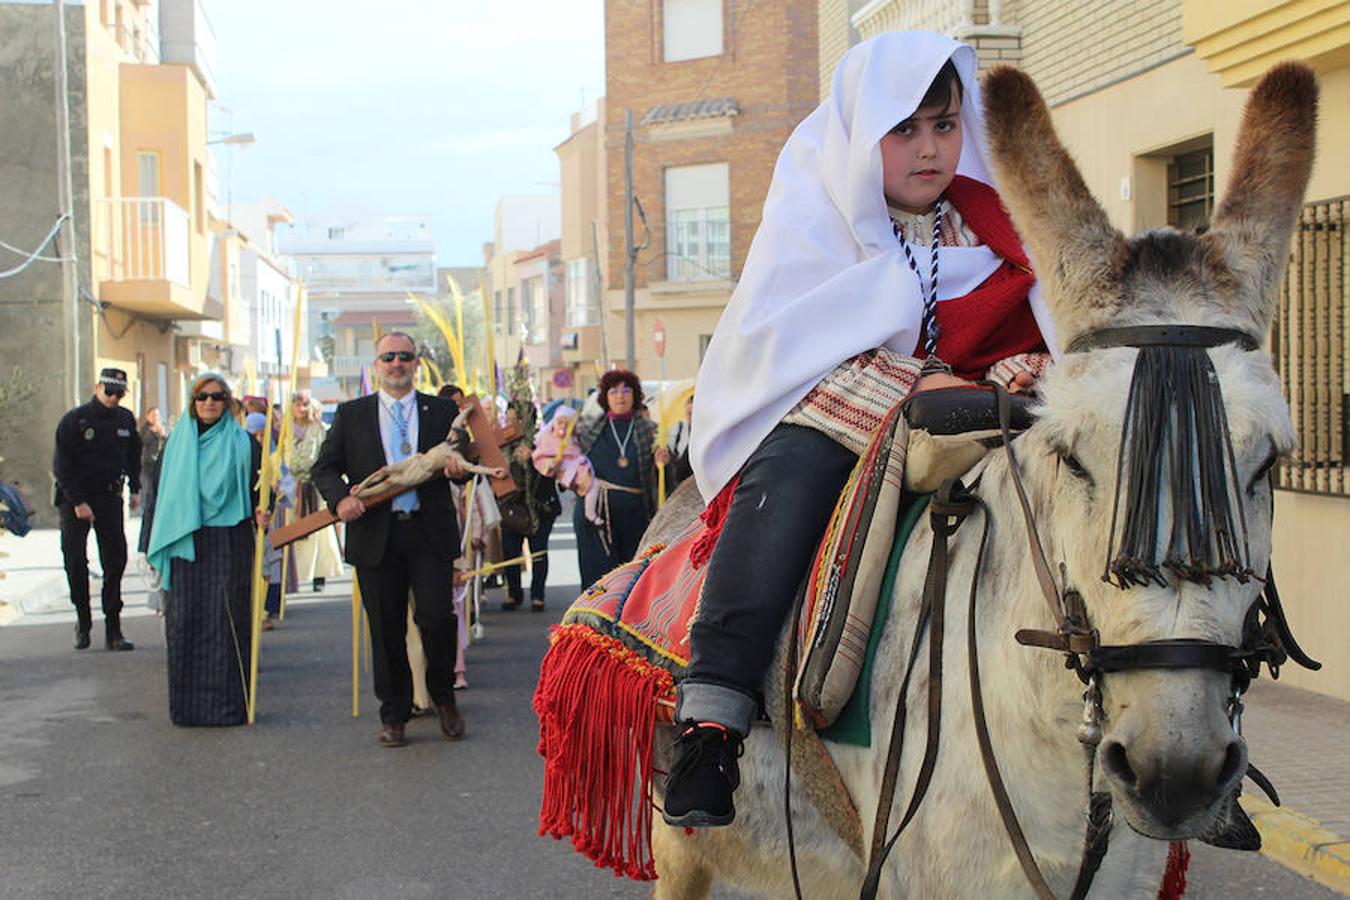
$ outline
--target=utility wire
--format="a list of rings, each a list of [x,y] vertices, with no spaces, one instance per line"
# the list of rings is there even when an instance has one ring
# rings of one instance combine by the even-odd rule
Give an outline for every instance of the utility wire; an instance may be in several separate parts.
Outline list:
[[[20,265],[5,271],[0,271],[0,279],[16,276],[29,267],[32,263],[41,259],[45,261],[65,261],[58,258],[54,260],[39,255],[55,237],[64,222],[70,216],[63,213],[58,219],[44,239],[32,253],[18,250],[12,251],[27,257]],[[6,249],[12,249],[8,245],[4,245]]]

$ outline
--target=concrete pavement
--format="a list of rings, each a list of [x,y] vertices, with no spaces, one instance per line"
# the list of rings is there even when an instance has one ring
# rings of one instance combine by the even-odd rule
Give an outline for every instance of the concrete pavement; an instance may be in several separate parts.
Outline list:
[[[535,724],[529,701],[547,630],[579,588],[570,529],[561,523],[553,541],[548,613],[498,612],[494,596],[485,616],[486,636],[468,651],[470,690],[460,695],[471,732],[463,744],[446,744],[427,720],[410,724],[411,747],[389,752],[375,746],[376,718],[367,675],[362,675],[360,719],[350,717],[349,580],[334,581],[323,595],[292,595],[282,628],[263,636],[258,726],[251,729],[176,729],[167,722],[161,627],[144,606],[144,585],[132,571],[125,585],[127,632],[139,649],[129,654],[69,650],[71,622],[55,531],[0,537],[8,578],[0,582],[10,624],[0,630],[0,873],[0,897],[100,896],[361,897],[395,894],[410,897],[643,897],[648,890],[596,870],[564,844],[535,837],[541,764],[534,752]],[[1346,785],[1350,705],[1261,680],[1250,694],[1245,724],[1254,762],[1272,777],[1294,815],[1252,808],[1269,856],[1333,886],[1347,844],[1336,836],[1350,833],[1350,785]],[[1195,846],[1188,898],[1247,896],[1334,898],[1337,894],[1263,857]]]

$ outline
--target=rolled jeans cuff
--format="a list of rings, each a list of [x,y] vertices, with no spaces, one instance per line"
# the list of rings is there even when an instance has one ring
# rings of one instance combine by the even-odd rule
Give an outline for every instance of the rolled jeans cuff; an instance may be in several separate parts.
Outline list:
[[[685,681],[678,684],[677,694],[676,721],[714,722],[730,729],[742,736],[749,735],[757,708],[757,702],[754,698],[736,689],[714,683]]]

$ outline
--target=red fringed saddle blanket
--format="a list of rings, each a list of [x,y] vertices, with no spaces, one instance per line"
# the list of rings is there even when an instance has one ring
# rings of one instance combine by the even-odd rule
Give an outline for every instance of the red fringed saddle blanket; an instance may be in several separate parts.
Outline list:
[[[546,758],[540,834],[571,838],[576,850],[621,876],[642,880],[655,880],[651,848],[654,717],[668,720],[673,716],[676,683],[690,660],[688,631],[708,569],[691,565],[688,558],[706,527],[697,519],[668,547],[653,545],[632,561],[608,573],[574,602],[553,634],[551,646],[543,661],[533,704],[540,723],[539,753]]]

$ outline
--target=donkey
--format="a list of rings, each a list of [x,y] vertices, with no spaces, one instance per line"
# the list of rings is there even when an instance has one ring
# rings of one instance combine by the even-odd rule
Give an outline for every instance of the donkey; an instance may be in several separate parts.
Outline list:
[[[1216,838],[1236,816],[1234,798],[1248,767],[1246,746],[1233,719],[1244,683],[1221,665],[1122,665],[1092,679],[1086,712],[1082,685],[1059,655],[1015,641],[1018,628],[1040,628],[1044,647],[1060,639],[1049,619],[1011,467],[1018,468],[1056,593],[1081,599],[1082,625],[1116,650],[1161,647],[1221,655],[1250,642],[1252,614],[1269,563],[1273,507],[1268,471],[1294,444],[1294,430],[1269,357],[1257,349],[1271,322],[1292,231],[1312,165],[1318,87],[1310,68],[1283,63],[1261,80],[1248,99],[1226,195],[1205,235],[1160,228],[1128,239],[1113,228],[1054,133],[1047,107],[1027,75],[1005,67],[987,75],[984,94],[992,154],[1003,197],[1038,266],[1064,355],[1042,382],[1038,420],[1014,442],[1016,459],[994,452],[981,464],[975,494],[986,508],[951,539],[945,659],[939,753],[926,798],[880,870],[881,897],[1024,897],[1033,894],[991,790],[973,719],[967,628],[972,622],[991,751],[1043,885],[1036,895],[1068,897],[1083,854],[1090,771],[1113,803],[1108,848],[1088,897],[1156,897],[1172,840]],[[920,601],[933,530],[925,519],[908,540],[870,690],[871,747],[829,745],[839,776],[858,809],[862,832],[849,841],[808,798],[824,791],[816,773],[792,770],[791,807],[803,897],[834,897],[856,892],[864,879],[890,732]],[[653,835],[657,900],[706,898],[715,879],[775,898],[794,895],[783,803],[786,756],[773,731],[758,728],[746,743],[734,825],[689,833],[657,823]],[[918,654],[890,823],[897,823],[916,785],[926,733],[927,653]],[[1205,326],[1220,337],[1181,350],[1098,340],[1104,329],[1162,325]],[[683,496],[654,521],[648,538],[660,540],[691,520],[694,504]],[[1174,357],[1195,368],[1191,406],[1158,406],[1180,380]],[[1212,427],[1176,444],[1148,447],[1150,426],[1183,430],[1204,418]],[[782,709],[781,678],[770,675],[765,691],[769,710]],[[1075,732],[1083,718],[1087,731],[1100,730],[1087,754]],[[1138,374],[1150,356],[1164,361],[1161,375]],[[990,529],[982,561],[977,562],[984,516]],[[1169,457],[1174,477],[1148,457]],[[969,611],[965,594],[978,576]]]

